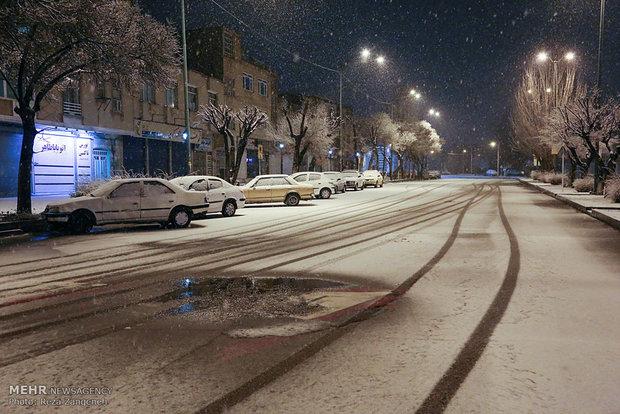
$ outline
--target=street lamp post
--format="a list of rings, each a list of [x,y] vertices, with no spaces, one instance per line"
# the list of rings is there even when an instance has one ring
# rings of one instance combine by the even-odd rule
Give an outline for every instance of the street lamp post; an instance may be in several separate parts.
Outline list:
[[[284,144],[280,142],[278,146],[280,150],[280,173],[283,174],[283,154]]]
[[[462,162],[463,166],[463,173],[466,174],[467,170],[466,172],[465,158],[467,151],[466,149],[463,149],[463,158]]]
[[[496,142],[494,141],[490,143],[490,146],[493,148],[497,147],[497,175],[499,178],[500,174],[500,147],[499,142]]]
[[[183,135],[187,142],[187,174],[191,174],[192,163],[191,156],[191,133],[190,126],[189,107],[188,84],[187,48],[185,22],[185,1],[181,0],[181,29],[182,35],[183,57],[183,66],[184,88],[184,93],[185,109],[184,113],[185,117],[185,132]]]
[[[339,131],[340,157],[340,170],[342,171],[344,168],[344,156],[343,131],[343,118],[344,120],[343,111],[343,66],[337,69],[332,69],[327,67],[321,66],[324,69],[334,72],[338,73],[339,79],[339,114],[340,118]],[[361,52],[362,61],[366,62],[371,55],[370,49],[363,49]],[[386,58],[382,56],[378,56],[376,59],[376,63],[383,66],[386,62]]]
[[[554,66],[553,69],[553,81],[554,103],[554,108],[557,108],[558,104],[558,71],[557,67],[560,60],[550,59],[549,57],[546,52],[542,52],[538,54],[537,60],[540,62],[543,62],[547,60],[551,60]],[[564,187],[565,163],[565,151],[562,151],[562,190]],[[564,55],[564,60],[571,62],[570,61],[574,60],[575,56],[574,52],[569,52]],[[596,160],[595,162],[595,178],[596,176]],[[546,92],[549,92],[548,88]],[[596,183],[596,177],[595,180]]]

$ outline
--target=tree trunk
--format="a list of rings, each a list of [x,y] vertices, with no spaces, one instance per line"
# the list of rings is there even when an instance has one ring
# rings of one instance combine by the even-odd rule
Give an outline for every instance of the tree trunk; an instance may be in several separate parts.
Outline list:
[[[32,189],[31,184],[32,162],[34,140],[37,134],[35,123],[35,113],[28,109],[19,113],[22,121],[23,135],[18,173],[17,210],[18,213],[32,213],[31,196]]]
[[[237,179],[240,167],[243,160],[243,155],[245,151],[247,144],[248,139],[240,139],[237,145],[236,151],[236,155],[234,164],[232,168],[232,178],[231,183],[235,183]],[[260,176],[260,171],[259,174]]]

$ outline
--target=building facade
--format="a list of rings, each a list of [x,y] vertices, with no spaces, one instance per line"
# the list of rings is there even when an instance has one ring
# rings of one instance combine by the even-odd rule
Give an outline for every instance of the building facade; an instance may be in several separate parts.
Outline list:
[[[80,183],[128,173],[168,177],[178,175],[185,171],[188,148],[185,132],[183,82],[181,72],[177,81],[164,89],[145,84],[140,90],[130,91],[115,82],[98,83],[87,75],[68,81],[58,93],[44,102],[37,116],[36,125],[40,132],[35,140],[32,175],[32,191],[34,195],[72,193]],[[216,28],[222,35],[221,40],[213,40],[215,46],[207,44],[206,50],[221,49],[221,71],[216,74],[204,69],[208,66],[196,64],[196,58],[217,60],[217,55],[203,54],[194,55],[188,81],[188,91],[191,127],[190,142],[193,173],[224,176],[224,152],[222,139],[212,127],[200,121],[197,114],[201,106],[210,103],[227,105],[236,110],[246,105],[255,105],[273,117],[277,100],[277,76],[263,65],[245,60],[241,53],[241,39],[236,33],[224,28]],[[15,196],[17,189],[17,177],[22,137],[21,121],[12,109],[17,105],[2,80],[0,84],[0,172],[0,196]],[[239,174],[240,182],[259,174],[257,151],[259,143],[264,149],[264,160],[260,163],[262,173],[279,172],[280,162],[278,149],[266,136],[264,129],[259,129],[253,136]],[[224,34],[235,39],[233,57],[225,56],[230,45],[224,42]],[[235,123],[233,133],[239,132]]]

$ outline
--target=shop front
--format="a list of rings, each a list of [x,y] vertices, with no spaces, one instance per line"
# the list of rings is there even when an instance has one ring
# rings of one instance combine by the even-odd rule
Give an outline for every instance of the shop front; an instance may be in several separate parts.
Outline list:
[[[175,176],[182,175],[187,167],[186,162],[188,151],[187,142],[183,136],[184,126],[148,121],[136,120],[136,134],[132,137],[124,137],[123,142],[123,166],[125,171],[135,174],[145,174],[151,176]],[[204,144],[201,138],[202,131],[198,129],[191,129],[192,158],[196,157],[197,148]]]

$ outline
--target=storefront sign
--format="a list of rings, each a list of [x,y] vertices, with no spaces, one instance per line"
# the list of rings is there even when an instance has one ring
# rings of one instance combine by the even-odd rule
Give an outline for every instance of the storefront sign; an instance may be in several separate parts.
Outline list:
[[[140,120],[136,120],[136,136],[147,138],[153,138],[165,140],[180,141],[180,142],[184,141],[183,134],[185,130],[185,125],[180,125],[170,124],[151,121]],[[200,143],[200,140],[202,131],[193,127],[191,130],[191,143]]]
[[[205,152],[211,150],[211,139],[203,138],[199,141],[201,142],[194,148],[198,151]]]
[[[67,194],[75,191],[76,183],[89,181],[91,177],[91,139],[86,131],[58,129],[54,130],[44,131],[37,135],[34,142],[33,167],[32,173],[33,177],[33,194]]]

